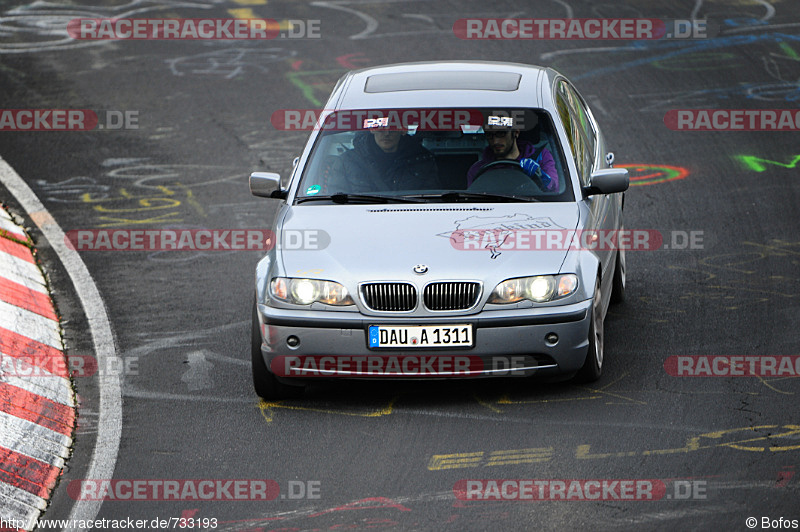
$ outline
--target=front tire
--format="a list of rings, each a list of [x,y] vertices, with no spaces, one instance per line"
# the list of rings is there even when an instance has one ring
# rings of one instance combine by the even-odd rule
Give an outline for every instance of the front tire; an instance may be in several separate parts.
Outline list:
[[[252,373],[254,388],[257,394],[262,398],[266,400],[276,400],[297,397],[302,394],[304,387],[288,385],[279,382],[273,373],[269,371],[264,361],[261,350],[262,340],[258,315],[257,305],[254,298],[252,318],[251,342]]]
[[[602,309],[602,297],[600,289],[600,279],[598,278],[596,282],[591,310],[591,315],[589,333],[588,339],[589,343],[589,347],[583,367],[579,371],[573,380],[577,383],[587,383],[596,381],[601,377],[604,363],[604,319]]]

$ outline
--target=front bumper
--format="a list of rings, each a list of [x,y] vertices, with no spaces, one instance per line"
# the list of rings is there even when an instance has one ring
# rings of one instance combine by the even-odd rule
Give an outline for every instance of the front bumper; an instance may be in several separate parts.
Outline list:
[[[372,317],[353,312],[313,311],[286,310],[259,304],[258,311],[262,340],[261,350],[267,368],[280,377],[290,377],[415,378],[483,377],[506,375],[568,375],[577,372],[583,365],[587,351],[592,299],[563,306],[486,311],[474,315],[423,318],[393,317]],[[475,347],[384,349],[368,348],[367,331],[370,325],[444,325],[472,323]],[[424,374],[409,368],[419,368],[410,360],[428,362],[432,359],[442,363],[427,364]],[[297,361],[313,358],[318,362],[324,357],[324,367],[314,363],[305,366]],[[550,332],[559,336],[556,343],[548,342],[545,338]],[[387,363],[370,365],[366,362],[381,360]]]

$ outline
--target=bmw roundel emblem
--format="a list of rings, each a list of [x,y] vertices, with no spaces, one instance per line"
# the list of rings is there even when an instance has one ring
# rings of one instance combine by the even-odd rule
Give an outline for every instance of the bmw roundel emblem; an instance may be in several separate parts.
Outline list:
[[[413,271],[416,273],[421,275],[427,273],[428,269],[429,268],[425,265],[423,264],[419,264],[414,266]]]

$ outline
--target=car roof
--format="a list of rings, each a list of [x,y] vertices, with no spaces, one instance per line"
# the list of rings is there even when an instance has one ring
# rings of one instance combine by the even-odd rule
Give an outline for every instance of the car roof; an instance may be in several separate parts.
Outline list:
[[[549,81],[557,74],[553,69],[516,63],[480,61],[447,61],[443,62],[421,62],[397,64],[351,71],[339,81],[326,108],[331,109],[371,109],[394,108],[489,107],[493,106],[531,108],[543,108],[542,92],[550,87]]]

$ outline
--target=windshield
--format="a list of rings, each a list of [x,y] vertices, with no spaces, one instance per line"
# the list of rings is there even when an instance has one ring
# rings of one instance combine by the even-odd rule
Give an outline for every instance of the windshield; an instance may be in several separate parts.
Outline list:
[[[418,123],[396,122],[392,119],[409,110],[343,111],[329,115],[316,141],[301,178],[295,201],[299,203],[314,201],[348,202],[348,198],[368,203],[406,198],[432,202],[483,201],[574,201],[566,164],[549,114],[541,109],[495,109],[453,111],[469,119],[437,122],[431,120]]]

